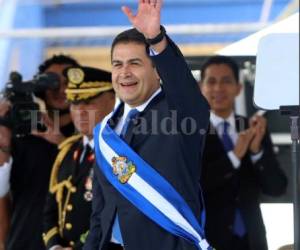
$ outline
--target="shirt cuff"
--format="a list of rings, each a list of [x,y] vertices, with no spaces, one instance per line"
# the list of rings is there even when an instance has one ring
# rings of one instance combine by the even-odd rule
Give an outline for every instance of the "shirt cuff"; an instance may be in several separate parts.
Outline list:
[[[264,151],[262,150],[260,151],[259,152],[255,154],[251,154],[250,158],[251,157],[252,164],[253,163],[254,164],[260,160],[262,158],[263,154]]]
[[[6,162],[1,166],[0,167],[0,198],[4,197],[9,191],[10,187],[10,176],[12,164],[12,157],[10,157],[8,162]]]
[[[233,151],[229,151],[227,154],[234,168],[237,169],[239,168],[241,163],[240,159],[238,159],[238,158],[234,153]]]

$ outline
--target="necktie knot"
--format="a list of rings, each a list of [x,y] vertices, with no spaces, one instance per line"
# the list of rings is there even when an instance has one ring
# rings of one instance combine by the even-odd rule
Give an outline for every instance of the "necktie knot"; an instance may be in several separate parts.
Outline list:
[[[124,137],[127,131],[129,125],[132,120],[137,116],[139,112],[138,110],[134,108],[135,109],[131,109],[128,113],[125,119],[125,121],[121,132],[121,136]]]
[[[128,113],[126,117],[126,121],[124,122],[129,122],[131,120],[136,117],[139,112],[138,110],[134,108],[135,109],[131,109]]]

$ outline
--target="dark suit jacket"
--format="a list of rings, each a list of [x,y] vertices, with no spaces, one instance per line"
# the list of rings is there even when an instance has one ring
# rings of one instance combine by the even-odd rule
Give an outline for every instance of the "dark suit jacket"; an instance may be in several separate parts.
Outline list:
[[[240,166],[236,171],[224,150],[222,142],[219,138],[215,129],[211,126],[210,131],[206,138],[205,148],[203,155],[201,183],[203,188],[206,209],[207,213],[206,230],[206,235],[210,243],[218,250],[232,250],[232,226],[234,219],[236,207],[240,209],[244,220],[248,235],[249,242],[251,250],[263,250],[267,249],[267,245],[265,235],[265,230],[259,205],[259,197],[261,192],[271,195],[279,195],[284,192],[287,184],[287,180],[278,163],[273,152],[273,147],[268,133],[263,140],[263,156],[257,163],[253,164],[250,158],[249,151],[242,160]],[[242,117],[236,116],[237,131],[241,131],[248,126],[248,120]]]
[[[169,42],[168,46],[164,52],[152,58],[163,82],[163,91],[153,99],[143,112],[139,116],[135,125],[129,126],[125,138],[126,142],[147,162],[160,174],[167,179],[186,201],[196,216],[200,218],[201,203],[199,197],[199,170],[196,165],[201,164],[201,159],[204,137],[199,131],[207,128],[209,121],[209,115],[208,104],[201,94],[195,81],[181,53],[173,43]],[[177,237],[166,231],[149,219],[126,199],[109,183],[100,170],[96,168],[93,188],[94,190],[93,211],[91,221],[91,229],[84,250],[105,250],[110,239],[113,220],[117,211],[119,219],[121,231],[126,250],[196,250],[195,246],[183,239]],[[182,120],[187,117],[193,120],[193,126],[186,120]],[[112,127],[116,122],[117,116],[111,122]],[[189,129],[195,130],[193,134]]]

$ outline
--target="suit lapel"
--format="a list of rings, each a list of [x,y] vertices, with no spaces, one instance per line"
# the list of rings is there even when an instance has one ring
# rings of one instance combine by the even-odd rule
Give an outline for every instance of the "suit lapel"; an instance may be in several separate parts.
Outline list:
[[[90,153],[84,157],[84,158],[81,164],[80,162],[81,154],[84,153],[84,148],[82,140],[77,144],[76,148],[78,148],[80,153],[79,154],[77,158],[74,162],[74,166],[72,176],[74,186],[75,185],[80,181],[83,176],[87,175],[90,168],[90,165],[93,163],[89,161],[89,158],[92,153]]]
[[[208,151],[211,152],[225,152],[224,148],[223,143],[219,137],[215,127],[214,127],[211,122],[209,125],[209,136],[207,136],[206,141],[207,139],[207,144],[205,145],[209,145],[213,148],[209,148]]]
[[[117,111],[116,109],[116,111],[112,117],[108,120],[108,123],[112,130],[113,128],[113,131],[116,127],[122,116],[124,112],[124,103],[121,103],[121,106],[120,104]]]

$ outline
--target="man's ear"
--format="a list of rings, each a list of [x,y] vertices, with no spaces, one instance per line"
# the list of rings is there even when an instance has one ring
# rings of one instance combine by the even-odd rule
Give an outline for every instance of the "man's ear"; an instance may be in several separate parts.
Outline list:
[[[160,82],[161,79],[157,71],[156,67],[154,67],[155,75],[156,79]]]

